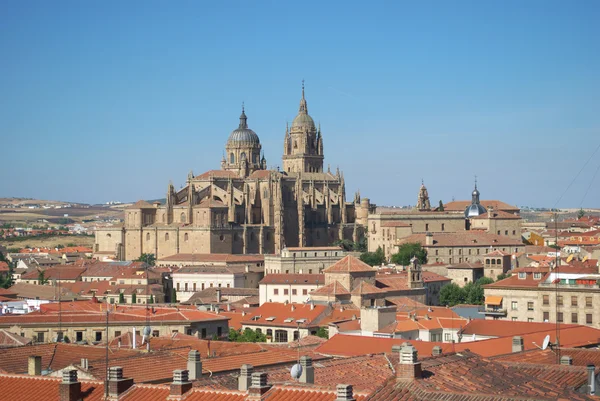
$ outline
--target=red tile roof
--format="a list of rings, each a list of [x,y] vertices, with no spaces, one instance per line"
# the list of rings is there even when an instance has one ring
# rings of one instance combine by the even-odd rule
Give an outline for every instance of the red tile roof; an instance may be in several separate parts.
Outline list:
[[[311,292],[310,295],[334,296],[337,295],[350,295],[350,292],[341,284],[336,280],[327,285],[319,288]]]
[[[59,384],[63,379],[44,376],[28,376],[6,375],[0,375],[0,390],[1,398],[5,400],[16,401],[47,400],[59,400]],[[82,399],[85,401],[100,401],[104,395],[104,387],[102,382],[92,381],[86,381],[81,384]]]
[[[140,200],[138,201],[132,205],[128,206],[127,209],[146,209],[150,208],[154,209],[155,207],[149,203],[143,200]]]
[[[426,234],[414,234],[398,241],[398,244],[413,243],[419,243],[425,247],[430,247],[473,246],[487,247],[492,246],[524,246],[521,240],[509,238],[509,237],[484,232],[468,231],[463,232],[449,233],[437,233],[433,234],[433,245],[426,245]]]
[[[376,269],[363,262],[357,258],[351,255],[348,255],[343,258],[335,263],[324,270],[324,273],[351,272],[375,272]]]
[[[475,334],[480,336],[493,337],[501,337],[514,336],[539,332],[545,332],[549,330],[556,329],[556,323],[532,322],[502,320],[495,320],[473,319],[470,323],[464,326],[461,332],[463,335],[468,336]],[[570,324],[563,324],[560,328],[566,328],[579,327],[578,325]]]
[[[516,206],[513,206],[501,201],[497,200],[481,200],[480,203],[482,205],[487,209],[491,207],[496,211],[517,211],[520,209]],[[450,212],[451,211],[459,211],[464,212],[467,207],[471,205],[472,201],[464,200],[466,201],[453,201],[448,203],[444,205],[444,211]]]
[[[359,283],[351,292],[352,295],[371,294],[378,294],[385,293],[386,291],[376,287],[364,281],[360,281]]]
[[[207,179],[212,177],[217,178],[240,178],[237,174],[231,171],[227,170],[210,170],[205,172],[194,177],[194,179]]]
[[[252,318],[243,320],[241,325],[256,325],[265,326],[292,327],[294,328],[298,326],[298,320],[304,319],[304,322],[300,324],[300,327],[308,327],[316,325],[320,317],[322,317],[329,307],[325,305],[297,304],[293,303],[289,304],[267,302],[263,304],[253,312]]]
[[[513,213],[508,213],[501,210],[494,210],[492,215],[491,218],[494,219],[521,219],[521,216],[518,215]],[[474,219],[488,219],[491,213],[487,212],[483,214],[475,217],[472,218]]]
[[[326,342],[317,348],[315,351],[321,354],[336,356],[354,356],[385,353],[390,353],[393,345],[400,345],[408,341],[404,339],[398,339],[356,336],[352,335],[336,334]],[[418,351],[420,355],[431,355],[434,346],[441,346],[444,352],[448,352],[452,350],[452,345],[448,343],[443,343],[419,341],[410,342]]]

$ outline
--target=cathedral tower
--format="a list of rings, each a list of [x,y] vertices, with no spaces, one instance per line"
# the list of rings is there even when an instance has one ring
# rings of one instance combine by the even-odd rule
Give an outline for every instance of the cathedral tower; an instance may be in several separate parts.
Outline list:
[[[300,103],[298,115],[294,119],[291,128],[286,128],[284,143],[283,168],[285,172],[323,172],[323,144],[321,130],[316,128],[314,121],[308,113],[304,90],[304,81],[302,87],[302,97]]]
[[[226,152],[222,161],[222,169],[236,172],[241,177],[246,177],[256,170],[266,169],[266,161],[263,156],[261,160],[261,145],[258,135],[252,130],[248,128],[247,119],[243,104],[240,119],[239,127],[233,131],[230,135],[226,145]]]
[[[431,210],[431,207],[427,189],[424,184],[423,181],[419,191],[418,199],[416,208],[420,211],[427,211]]]

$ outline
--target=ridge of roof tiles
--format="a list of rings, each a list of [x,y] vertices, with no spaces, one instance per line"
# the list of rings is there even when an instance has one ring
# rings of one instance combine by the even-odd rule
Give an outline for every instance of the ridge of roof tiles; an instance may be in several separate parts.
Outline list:
[[[351,255],[347,255],[324,270],[324,273],[349,272],[374,272],[378,269],[376,269],[363,262],[357,258]]]
[[[350,293],[343,285],[336,280],[335,280],[329,284],[319,288],[311,292],[310,291],[310,295],[349,295]]]

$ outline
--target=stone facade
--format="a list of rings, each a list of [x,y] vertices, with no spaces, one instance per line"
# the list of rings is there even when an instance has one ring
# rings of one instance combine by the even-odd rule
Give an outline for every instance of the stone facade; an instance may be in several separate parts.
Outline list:
[[[95,255],[100,256],[112,254],[119,259],[133,260],[143,253],[154,253],[158,260],[171,255],[186,253],[279,254],[285,247],[326,246],[340,239],[358,241],[363,235],[369,211],[374,208],[367,199],[356,194],[351,202],[346,201],[344,176],[339,170],[332,172],[323,168],[323,137],[308,114],[306,101],[303,91],[299,112],[290,129],[286,130],[284,141],[283,171],[267,169],[265,157],[259,158],[261,147],[257,134],[248,128],[245,110],[241,114],[239,127],[231,133],[225,149],[227,153],[221,163],[221,169],[194,175],[191,171],[183,188],[176,191],[172,183],[168,186],[165,204],[156,203],[152,205],[141,201],[126,209],[124,227],[99,228],[96,232]]]
[[[513,239],[520,240],[521,236],[521,220],[517,208],[498,201],[482,201],[479,205],[479,192],[475,187],[473,199],[470,204],[464,201],[451,202],[458,204],[459,208],[451,207],[449,209],[431,208],[427,189],[423,184],[419,190],[417,204],[414,209],[403,209],[399,210],[387,209],[378,210],[368,215],[367,234],[369,251],[374,252],[380,246],[388,258],[395,252],[398,241],[415,234],[457,233],[469,231],[476,231],[489,233]],[[465,207],[468,209],[475,205],[484,213],[480,215],[465,215]],[[430,259],[429,263],[433,263],[436,259]],[[489,210],[480,206],[485,205]],[[500,209],[494,209],[495,205]],[[444,262],[438,260],[438,264]]]
[[[264,260],[265,262],[265,274],[279,274],[283,273],[292,274],[316,274],[320,273],[326,268],[347,255],[340,247],[291,247],[283,249],[280,255],[266,255]]]

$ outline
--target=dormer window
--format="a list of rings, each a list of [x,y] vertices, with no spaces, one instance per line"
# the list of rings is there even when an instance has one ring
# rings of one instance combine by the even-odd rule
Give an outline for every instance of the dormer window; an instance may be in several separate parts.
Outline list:
[[[526,277],[526,273],[524,272],[519,272],[518,274],[518,278],[521,279],[525,279]]]
[[[541,279],[541,273],[534,273],[534,279],[539,279],[537,280]]]

